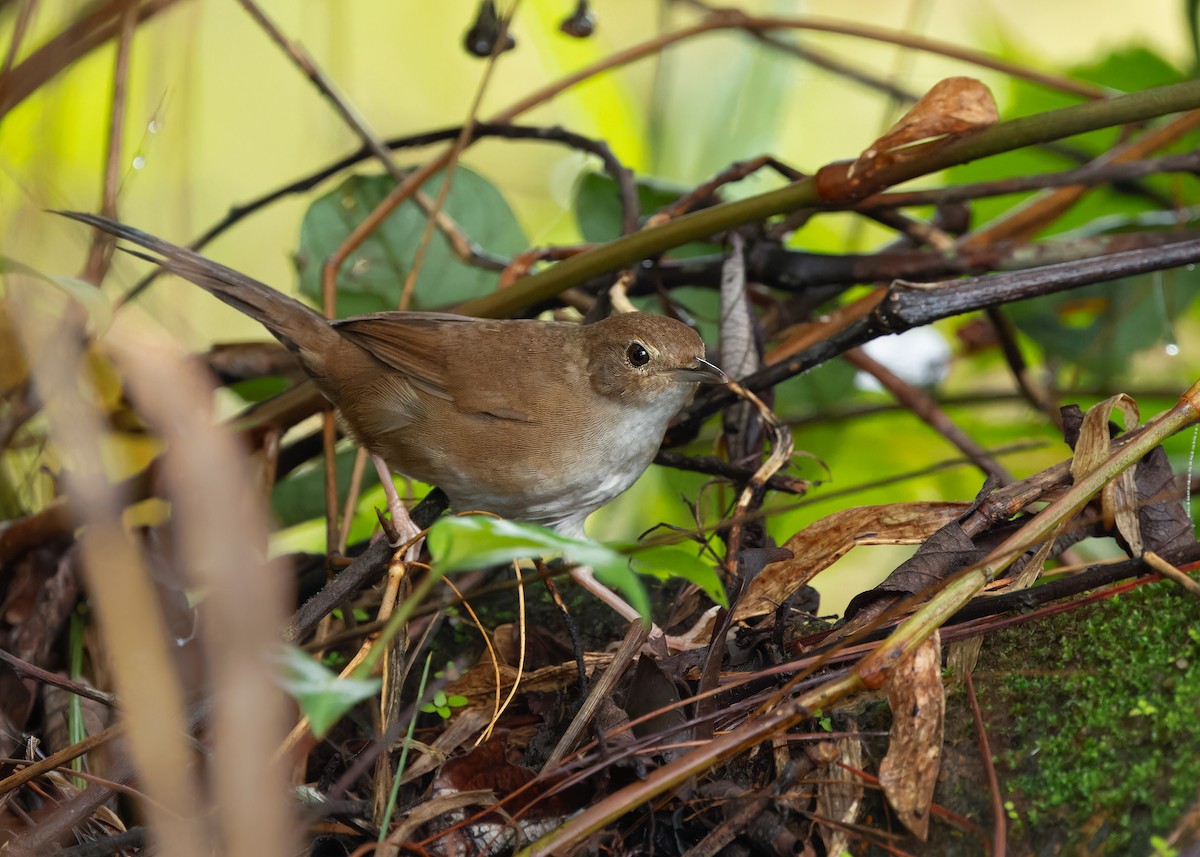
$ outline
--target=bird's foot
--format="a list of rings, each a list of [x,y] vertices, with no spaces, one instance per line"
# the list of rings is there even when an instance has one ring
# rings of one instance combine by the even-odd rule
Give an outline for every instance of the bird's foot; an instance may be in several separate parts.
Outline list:
[[[407,544],[404,557],[404,561],[412,561],[418,558],[422,543],[420,536],[421,531],[412,520],[398,494],[389,468],[381,458],[372,453],[371,458],[383,486],[392,523],[397,535],[397,541],[389,543],[395,549]]]

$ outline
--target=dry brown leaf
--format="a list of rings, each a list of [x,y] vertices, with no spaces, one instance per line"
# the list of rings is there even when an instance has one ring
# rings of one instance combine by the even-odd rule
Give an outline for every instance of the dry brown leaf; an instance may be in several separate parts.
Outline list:
[[[907,660],[891,672],[885,689],[893,716],[887,753],[880,765],[879,779],[887,799],[907,828],[923,841],[927,838],[930,807],[939,770],[942,749],[945,698],[941,675],[941,656],[940,633],[936,632],[919,646]]]
[[[886,133],[863,152],[854,169],[875,170],[907,158],[912,152],[905,150],[917,143],[942,138],[956,138],[996,123],[998,119],[998,112],[990,90],[978,80],[962,76],[943,79],[931,89]]]
[[[1140,415],[1136,401],[1125,394],[1117,394],[1095,405],[1085,415],[1076,444],[1071,469],[1073,479],[1077,482],[1100,466],[1110,456],[1110,439],[1109,422],[1113,411],[1118,410],[1124,415],[1126,428],[1131,429],[1139,423]],[[1134,468],[1128,468],[1107,485],[1101,494],[1102,510],[1106,527],[1110,529],[1115,525],[1135,556],[1140,556],[1143,548],[1137,510],[1138,502]]]
[[[953,77],[939,82],[884,135],[867,148],[856,161],[838,161],[826,165],[818,171],[815,179],[819,198],[827,201],[858,199],[883,189],[889,181],[886,174],[889,167],[923,157],[949,143],[996,123],[998,114],[992,94],[980,81],[966,77]]]
[[[825,746],[834,751],[826,756],[828,763],[821,768],[816,802],[817,816],[838,823],[838,828],[824,823],[819,826],[820,835],[826,847],[826,854],[842,854],[849,842],[849,837],[843,828],[855,822],[861,807],[864,791],[863,780],[856,772],[862,770],[862,744],[857,734],[857,722],[852,718],[847,718],[846,732],[853,733]]]
[[[965,503],[916,502],[857,507],[835,513],[815,522],[792,536],[782,547],[792,552],[792,558],[768,564],[750,584],[734,611],[734,621],[743,620],[772,612],[790,595],[857,545],[906,544],[920,543],[942,527],[962,515],[969,505]]]

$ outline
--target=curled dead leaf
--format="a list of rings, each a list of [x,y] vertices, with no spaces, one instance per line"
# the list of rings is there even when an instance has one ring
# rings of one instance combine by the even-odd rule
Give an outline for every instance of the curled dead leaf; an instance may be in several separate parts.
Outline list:
[[[945,138],[956,138],[996,123],[998,119],[998,111],[989,89],[977,79],[959,76],[945,79],[936,84],[897,122],[859,157],[858,164],[865,167],[869,163],[877,168],[886,163],[894,163],[904,158],[901,150],[921,142]]]
[[[945,695],[941,677],[941,656],[940,633],[936,632],[919,646],[906,661],[892,671],[886,685],[886,692],[893,717],[887,754],[880,765],[879,779],[887,799],[907,828],[923,841],[927,839],[930,808],[941,760],[945,706]]]
[[[991,91],[977,79],[959,76],[942,80],[932,88],[886,133],[865,149],[856,161],[832,163],[817,173],[817,187],[822,199],[856,199],[882,189],[883,185],[876,177],[888,167],[928,155],[931,151],[998,122],[998,112]]]
[[[841,511],[825,517],[794,534],[782,547],[792,553],[792,558],[768,564],[752,581],[734,611],[734,621],[743,620],[773,612],[789,596],[857,545],[904,544],[921,543],[946,524],[957,519],[969,506],[965,503],[916,502],[857,507]]]
[[[1114,410],[1123,413],[1127,430],[1136,427],[1141,417],[1136,401],[1125,394],[1118,394],[1102,401],[1087,411],[1080,428],[1071,465],[1072,478],[1077,482],[1100,466],[1110,455],[1110,439],[1109,422]],[[1102,512],[1105,525],[1110,530],[1115,526],[1135,556],[1142,554],[1142,538],[1138,518],[1138,499],[1135,481],[1135,468],[1127,468],[1106,486],[1101,495]]]

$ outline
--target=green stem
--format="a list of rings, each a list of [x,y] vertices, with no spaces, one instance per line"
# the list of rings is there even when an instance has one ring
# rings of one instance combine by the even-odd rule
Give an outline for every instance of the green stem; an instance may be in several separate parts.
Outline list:
[[[735,227],[822,202],[814,176],[781,188],[745,199],[719,204],[609,242],[563,261],[541,273],[528,277],[511,287],[460,305],[458,313],[484,317],[505,317],[600,274]],[[969,161],[1102,128],[1147,120],[1159,116],[1200,107],[1200,79],[1113,97],[1106,100],[1084,103],[1004,122],[930,150],[925,156],[889,166],[872,175],[871,192]]]
[[[408,753],[413,741],[413,737],[420,710],[414,705],[400,757],[393,781],[385,811],[380,827],[377,842],[381,843],[385,842],[397,801],[399,788],[405,771]],[[428,653],[415,699],[419,702],[424,694],[429,674],[433,653]]]

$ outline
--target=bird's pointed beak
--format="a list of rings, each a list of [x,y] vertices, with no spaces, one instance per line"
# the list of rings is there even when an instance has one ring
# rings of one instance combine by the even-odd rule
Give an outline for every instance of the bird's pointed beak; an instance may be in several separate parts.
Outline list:
[[[700,358],[694,358],[691,366],[679,368],[672,370],[672,377],[674,381],[685,382],[717,383],[724,384],[729,380],[724,372],[712,363]]]

